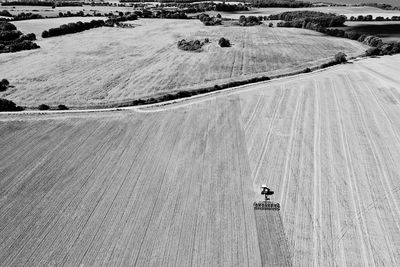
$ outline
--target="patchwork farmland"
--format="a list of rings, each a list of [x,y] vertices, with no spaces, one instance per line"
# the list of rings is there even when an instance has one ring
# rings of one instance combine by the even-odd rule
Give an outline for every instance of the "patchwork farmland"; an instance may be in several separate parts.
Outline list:
[[[79,114],[69,113],[57,115],[0,115],[0,234],[0,262],[5,265],[144,265],[198,265],[259,266],[267,256],[257,224],[261,223],[254,212],[252,202],[260,198],[258,186],[265,183],[275,190],[275,200],[281,203],[281,222],[275,219],[276,225],[284,225],[276,233],[286,232],[286,252],[293,266],[353,266],[357,265],[398,266],[400,262],[400,168],[400,127],[399,56],[368,59],[334,67],[329,70],[282,79],[200,97],[172,105],[145,109],[132,108],[120,111]]]
[[[142,19],[134,22],[135,28],[129,29],[103,27],[75,34],[51,38],[37,41],[41,49],[12,54],[3,55],[0,59],[0,73],[16,87],[5,92],[0,93],[0,97],[6,98],[24,106],[37,107],[39,102],[50,105],[62,105],[83,107],[117,103],[164,94],[181,90],[191,90],[228,82],[262,76],[268,76],[296,71],[330,61],[337,52],[341,51],[350,56],[363,54],[368,47],[358,42],[346,39],[327,36],[309,30],[285,28],[268,28],[267,25],[251,27],[227,26],[207,27],[197,20],[178,20]],[[182,51],[177,48],[177,42],[182,39],[196,39],[203,40],[208,37],[212,42],[204,46],[204,51],[200,53]],[[220,48],[217,41],[222,37],[228,38],[234,46],[228,48]],[[47,25],[49,20],[40,20]],[[41,27],[37,21],[34,27]]]

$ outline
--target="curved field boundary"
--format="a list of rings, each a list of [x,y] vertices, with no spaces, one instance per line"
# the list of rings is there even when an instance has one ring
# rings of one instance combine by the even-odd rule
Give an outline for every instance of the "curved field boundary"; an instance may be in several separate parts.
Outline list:
[[[321,69],[317,66],[310,68],[313,71],[305,74],[303,70],[269,77],[269,78],[261,81],[245,83],[229,87],[225,87],[202,92],[190,92],[190,96],[184,96],[175,98],[171,100],[161,100],[157,102],[147,104],[132,104],[136,100],[129,100],[129,102],[133,105],[129,105],[128,102],[122,102],[118,104],[100,106],[86,107],[70,107],[70,110],[28,110],[20,112],[0,112],[0,115],[30,115],[34,114],[39,115],[53,114],[76,113],[107,112],[126,110],[133,110],[137,112],[158,112],[182,107],[196,103],[206,101],[209,97],[213,97],[217,94],[228,94],[241,93],[245,91],[251,91],[260,88],[257,86],[275,82],[286,82],[299,77],[306,76],[315,75],[326,70],[339,67],[341,65],[335,65],[330,67]],[[347,62],[352,63],[366,58],[360,57],[352,58]],[[172,104],[179,104],[179,106],[175,106]],[[189,102],[184,104],[181,102]],[[200,90],[206,90],[205,88]]]

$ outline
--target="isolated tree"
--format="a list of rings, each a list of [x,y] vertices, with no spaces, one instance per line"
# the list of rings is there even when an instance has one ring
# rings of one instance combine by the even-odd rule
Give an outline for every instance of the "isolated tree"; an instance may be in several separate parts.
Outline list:
[[[220,37],[218,44],[219,42],[220,47],[230,47],[231,45],[229,40],[224,38],[223,36],[221,39]]]
[[[58,105],[58,109],[61,110],[68,110],[68,107],[64,105],[60,104],[62,105]]]
[[[45,104],[42,104],[38,106],[38,109],[41,110],[48,110],[51,108],[49,106]]]
[[[343,63],[347,62],[347,57],[346,59],[347,55],[346,54],[342,52],[338,52],[334,57],[334,60],[335,62],[341,64],[339,63]]]

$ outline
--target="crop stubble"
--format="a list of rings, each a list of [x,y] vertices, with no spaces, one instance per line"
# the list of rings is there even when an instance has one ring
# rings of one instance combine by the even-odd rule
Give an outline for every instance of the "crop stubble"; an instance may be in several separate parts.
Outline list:
[[[381,265],[396,266],[400,261],[400,234],[399,191],[400,130],[397,64],[400,58],[395,56],[381,59],[371,59],[333,68],[329,70],[252,86],[230,94],[201,98],[179,108],[179,104],[143,113],[122,111],[112,114],[64,115],[11,119],[1,116],[0,129],[0,240],[0,261],[6,265],[80,264],[91,265],[224,265],[256,266],[273,256],[270,251],[260,249],[263,234],[256,230],[265,229],[264,234],[280,236],[286,232],[287,244],[277,243],[294,265]],[[276,193],[273,200],[281,203],[282,226],[276,226],[276,232],[255,226],[271,226],[277,217],[254,216],[252,201],[259,199],[258,188],[261,183],[267,183]]]
[[[41,49],[17,53],[0,55],[0,73],[9,80],[14,87],[7,90],[0,95],[19,104],[36,107],[40,102],[53,105],[62,104],[69,106],[91,106],[101,104],[113,104],[135,99],[151,97],[181,90],[192,90],[238,80],[245,80],[253,77],[274,75],[296,71],[330,61],[339,50],[351,56],[362,54],[368,47],[358,42],[326,36],[309,30],[284,28],[270,28],[265,25],[252,27],[228,26],[205,27],[197,20],[170,20],[143,19],[131,22],[137,26],[132,29],[103,27],[74,34],[38,40]],[[208,37],[211,42],[203,47],[204,51],[200,53],[181,51],[175,45],[182,38],[203,40]],[[228,48],[220,48],[217,41],[222,37],[228,38],[234,46]],[[35,20],[35,27],[40,27],[41,20]]]

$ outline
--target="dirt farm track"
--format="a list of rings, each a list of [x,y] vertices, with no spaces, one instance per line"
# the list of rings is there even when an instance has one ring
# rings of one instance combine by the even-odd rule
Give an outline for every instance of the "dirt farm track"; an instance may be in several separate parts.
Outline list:
[[[268,82],[155,109],[76,114],[0,116],[0,248],[0,263],[4,266],[82,265],[157,266],[253,266],[268,265],[271,250],[260,249],[266,241],[258,239],[270,235],[275,243],[282,241],[283,230],[286,236],[285,245],[278,244],[293,266],[400,266],[400,86],[400,56],[362,60],[323,71]],[[281,203],[280,217],[255,216],[252,203],[260,198],[258,188],[263,182],[275,190],[274,200]],[[281,226],[274,235],[269,232],[270,227],[258,228],[263,219]]]

